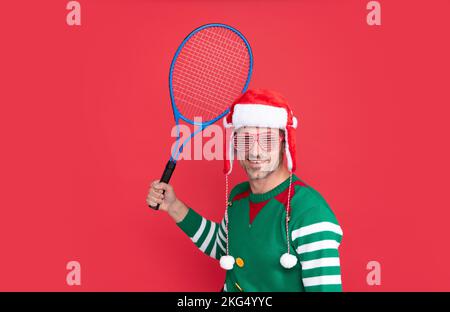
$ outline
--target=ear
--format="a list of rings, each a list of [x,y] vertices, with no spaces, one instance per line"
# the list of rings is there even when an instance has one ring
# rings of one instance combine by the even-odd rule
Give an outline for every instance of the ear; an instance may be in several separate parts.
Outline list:
[[[284,139],[281,141],[280,148],[279,156],[280,160],[280,164],[285,163],[285,155],[286,157],[285,148],[285,141]]]
[[[280,148],[283,153],[284,155],[285,153],[286,143],[285,138],[284,136],[283,139],[281,141]]]

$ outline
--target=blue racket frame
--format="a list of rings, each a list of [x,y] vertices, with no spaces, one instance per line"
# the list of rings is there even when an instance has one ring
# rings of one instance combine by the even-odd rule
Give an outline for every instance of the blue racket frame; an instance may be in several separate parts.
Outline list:
[[[173,92],[172,79],[174,67],[179,54],[186,43],[190,38],[198,32],[206,28],[213,27],[223,27],[232,31],[242,39],[246,45],[249,52],[249,70],[247,79],[242,91],[242,93],[246,91],[250,82],[253,68],[253,54],[249,43],[245,37],[236,29],[225,24],[217,23],[210,23],[199,27],[191,32],[183,41],[177,50],[171,63],[169,75],[169,86],[171,103],[172,107],[177,130],[176,135],[176,143],[172,151],[170,160],[176,163],[186,143],[187,143],[198,133],[204,130],[208,126],[219,120],[229,113],[229,109],[225,110],[221,115],[207,122],[196,122],[185,117],[177,109]],[[199,128],[195,131],[178,147],[180,142],[179,120],[180,118],[186,122],[193,125],[199,126]]]

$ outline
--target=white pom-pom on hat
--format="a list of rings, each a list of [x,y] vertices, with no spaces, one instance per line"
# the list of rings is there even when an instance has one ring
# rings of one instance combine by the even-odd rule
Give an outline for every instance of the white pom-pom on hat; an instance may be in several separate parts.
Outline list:
[[[229,255],[225,255],[220,258],[220,264],[221,268],[226,269],[224,270],[229,270],[233,269],[233,268],[235,261],[234,257]]]
[[[280,258],[280,262],[281,264],[284,268],[289,269],[293,267],[297,264],[297,257],[293,255],[288,253],[284,253]]]

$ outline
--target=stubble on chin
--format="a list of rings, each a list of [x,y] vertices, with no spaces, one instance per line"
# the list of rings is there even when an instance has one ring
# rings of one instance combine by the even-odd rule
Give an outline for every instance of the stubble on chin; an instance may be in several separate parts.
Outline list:
[[[249,169],[246,169],[247,177],[248,175],[249,180],[254,180],[263,179],[269,176],[273,171],[269,171],[259,170],[257,171]]]

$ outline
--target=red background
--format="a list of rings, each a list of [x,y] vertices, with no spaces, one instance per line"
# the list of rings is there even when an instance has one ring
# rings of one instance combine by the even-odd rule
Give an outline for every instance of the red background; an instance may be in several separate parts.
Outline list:
[[[10,1],[2,3],[0,10],[1,54],[0,131],[1,135],[0,290],[119,291],[219,291],[225,274],[216,261],[202,254],[166,214],[149,209],[145,202],[150,181],[159,178],[169,155],[172,121],[167,82],[169,65],[176,48],[188,32],[205,23],[220,22],[232,25],[245,34],[254,49],[255,65],[251,87],[268,87],[282,92],[289,100],[299,120],[297,135],[298,153],[298,175],[322,193],[335,212],[344,230],[341,252],[344,291],[413,291],[450,290],[450,252],[448,248],[449,209],[448,194],[449,153],[448,139],[450,47],[448,14],[450,5],[449,1],[382,1],[382,25],[370,27],[366,22],[366,1],[99,1],[81,0],[81,26],[67,26],[65,1]],[[206,217],[219,222],[223,214],[224,180],[221,161],[184,161],[179,163],[172,181],[178,196]],[[66,263],[73,260],[80,261],[82,286],[66,285]],[[367,286],[367,263],[373,260],[381,263],[381,286]],[[241,170],[234,170],[232,185],[245,179]]]

